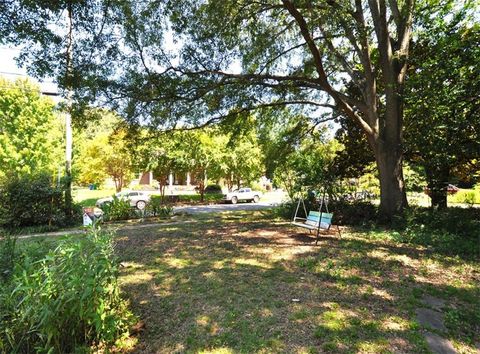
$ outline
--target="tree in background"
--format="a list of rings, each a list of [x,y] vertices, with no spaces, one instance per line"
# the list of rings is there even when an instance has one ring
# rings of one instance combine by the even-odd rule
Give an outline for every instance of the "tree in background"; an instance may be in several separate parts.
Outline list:
[[[422,19],[422,28],[419,32],[413,47],[413,54],[407,89],[405,128],[405,135],[408,159],[425,170],[432,206],[443,208],[447,207],[447,186],[455,177],[455,173],[472,174],[479,168],[474,162],[480,155],[480,71],[480,48],[479,44],[480,27],[471,13],[471,4],[467,2],[454,15],[432,18],[426,17]]]
[[[255,120],[257,135],[257,139],[264,156],[265,170],[265,176],[273,180],[276,169],[280,167],[288,162],[289,156],[297,150],[302,141],[310,136],[312,130],[316,129],[316,125],[309,124],[308,118],[304,116],[296,114],[288,108],[281,110],[261,110],[262,117]]]
[[[332,171],[333,161],[340,146],[335,139],[327,139],[325,128],[315,130],[308,136],[304,138],[296,150],[287,156],[285,163],[278,166],[275,171],[274,179],[275,183],[285,188],[290,198],[293,198],[296,193],[302,191],[305,187],[317,190],[324,190],[330,193],[333,193],[337,183],[339,182],[337,177]]]
[[[74,160],[74,165],[75,177],[79,183],[84,184],[99,183],[103,183],[107,177],[111,177],[115,184],[115,187],[118,193],[132,178],[134,167],[132,159],[132,150],[128,138],[128,131],[122,126],[122,122],[120,118],[111,112],[100,110],[95,112],[95,118],[84,127],[77,132],[76,156]]]
[[[174,172],[181,172],[185,167],[186,163],[181,158],[185,156],[179,150],[182,132],[173,132],[161,134],[156,134],[152,137],[146,132],[140,132],[141,138],[143,142],[139,144],[136,154],[138,161],[138,166],[143,171],[151,171],[159,184],[160,192],[163,199],[170,174]]]
[[[343,2],[317,0],[304,2],[286,0],[257,2],[232,0],[159,2],[47,1],[39,4],[23,0],[15,0],[3,9],[13,20],[0,22],[0,31],[6,34],[5,39],[17,42],[27,41],[32,49],[24,53],[30,60],[32,71],[66,79],[64,87],[76,87],[76,97],[97,100],[101,97],[124,111],[130,119],[162,127],[202,125],[220,120],[226,116],[265,107],[291,106],[311,112],[321,106],[341,111],[364,131],[378,166],[381,189],[380,209],[385,219],[390,219],[407,205],[402,174],[402,153],[403,93],[413,18],[414,1],[378,0]],[[67,7],[72,9],[74,30],[78,32],[70,75],[56,75],[65,59],[64,52],[58,48],[62,43],[52,24]],[[362,93],[360,101],[344,92],[344,85],[352,81]],[[179,52],[165,48],[166,38],[173,29]],[[236,70],[234,63],[242,67]]]
[[[118,192],[130,182],[133,177],[133,168],[132,153],[129,148],[126,138],[128,133],[125,129],[119,128],[112,133],[108,138],[108,143],[105,148],[105,172],[114,180],[116,191]]]
[[[181,133],[179,148],[180,155],[178,156],[185,171],[189,171],[198,183],[198,190],[200,195],[202,203],[204,199],[205,188],[209,179],[217,180],[223,177],[221,164],[225,151],[227,137],[219,132],[219,130],[212,127],[200,130],[185,131]]]
[[[340,178],[358,178],[371,170],[372,166],[375,162],[375,158],[370,152],[367,139],[360,128],[349,119],[341,114],[334,114],[335,120],[340,126],[334,136],[343,147],[337,151],[333,164],[334,173]]]
[[[62,161],[62,126],[61,121],[54,111],[54,103],[48,98],[41,96],[38,86],[26,80],[17,80],[13,82],[0,78],[0,176],[8,172],[13,172],[17,174],[31,174],[41,172],[47,172],[52,175],[56,173]]]
[[[245,115],[244,117],[224,122],[220,126],[220,133],[226,135],[226,142],[224,148],[224,153],[220,164],[221,172],[229,190],[232,190],[235,184],[239,189],[242,184],[249,185],[258,180],[265,173],[264,154],[259,139],[258,119],[252,115]]]
[[[105,160],[105,149],[108,144],[108,137],[120,123],[120,118],[111,112],[104,110],[99,110],[93,109],[87,112],[89,119],[81,125],[76,125],[74,133],[74,139],[76,143],[74,147],[73,169],[74,181],[81,185],[97,184],[98,185],[102,184],[108,176],[105,170],[104,162]]]

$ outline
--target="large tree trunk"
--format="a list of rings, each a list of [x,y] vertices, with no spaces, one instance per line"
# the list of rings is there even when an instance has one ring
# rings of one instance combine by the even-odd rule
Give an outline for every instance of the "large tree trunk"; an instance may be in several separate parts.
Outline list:
[[[431,205],[432,208],[445,209],[447,208],[447,191],[445,187],[439,187],[441,188],[435,187],[430,187],[430,191]]]
[[[428,183],[429,195],[431,199],[431,207],[434,208],[444,209],[447,208],[448,183],[449,177],[449,169],[445,168],[435,171],[431,169],[426,168],[426,171]]]
[[[403,158],[402,137],[403,115],[403,108],[401,98],[396,94],[402,90],[396,91],[387,89],[386,106],[386,110],[383,117],[378,117],[379,126],[378,127],[379,135],[367,135],[369,142],[374,153],[379,174],[380,190],[380,197],[379,218],[381,222],[391,222],[395,216],[401,216],[403,212],[404,208],[408,206],[403,175]]]
[[[379,174],[380,188],[380,207],[379,209],[381,221],[391,221],[394,216],[401,215],[403,210],[407,205],[407,201],[403,176],[402,164],[403,156],[401,149],[386,143],[379,143],[375,150],[376,161]]]

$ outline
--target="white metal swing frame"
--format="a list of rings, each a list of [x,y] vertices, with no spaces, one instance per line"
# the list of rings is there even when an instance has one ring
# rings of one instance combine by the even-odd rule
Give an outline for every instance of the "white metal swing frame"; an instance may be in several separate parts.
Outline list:
[[[316,241],[315,243],[317,246],[318,242],[321,229],[322,230],[328,231],[332,224],[333,213],[330,213],[328,209],[328,203],[325,199],[325,191],[323,191],[321,200],[320,200],[318,212],[314,211],[307,212],[303,197],[300,197],[297,206],[293,219],[291,223],[292,225],[308,229],[311,234],[312,231],[316,231]],[[305,214],[306,218],[304,218],[297,216],[300,208],[300,204],[302,204]],[[336,227],[340,237],[341,237],[340,229],[337,224]],[[324,205],[326,212],[322,211]]]

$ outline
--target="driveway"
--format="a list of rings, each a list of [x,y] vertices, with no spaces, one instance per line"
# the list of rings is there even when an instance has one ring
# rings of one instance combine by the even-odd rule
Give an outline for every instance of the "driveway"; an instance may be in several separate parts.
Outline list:
[[[251,211],[267,209],[271,208],[278,205],[278,203],[264,202],[258,203],[249,203],[227,204],[214,204],[210,205],[188,206],[184,206],[174,207],[173,211],[178,214],[179,213],[193,214],[204,213],[218,212],[233,211]]]

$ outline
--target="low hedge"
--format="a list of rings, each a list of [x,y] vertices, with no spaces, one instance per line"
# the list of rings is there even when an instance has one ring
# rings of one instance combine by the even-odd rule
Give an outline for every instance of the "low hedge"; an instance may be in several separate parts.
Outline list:
[[[334,213],[333,224],[343,225],[361,229],[368,232],[360,234],[369,237],[383,237],[398,242],[415,244],[429,247],[438,252],[448,255],[480,259],[480,208],[469,208],[451,207],[441,210],[424,207],[411,207],[406,209],[402,217],[397,218],[389,225],[378,224],[378,207],[368,202],[344,202],[333,202],[329,204],[329,210]],[[291,220],[294,214],[297,204],[289,202],[276,209],[277,215]],[[307,210],[318,210],[318,204],[307,202]]]
[[[46,173],[39,173],[35,175],[9,175],[0,180],[0,227],[7,229],[15,229],[21,227],[43,226],[48,225],[51,227],[63,227],[81,222],[81,207],[77,205],[73,205],[73,215],[67,215],[65,206],[64,189],[53,182],[51,176]]]

